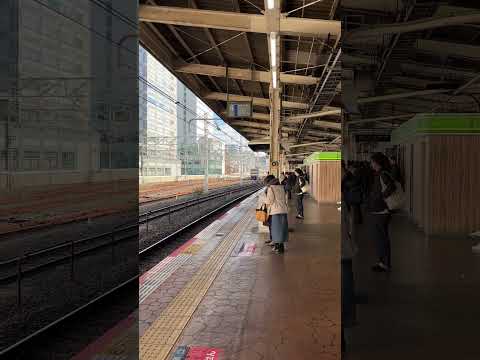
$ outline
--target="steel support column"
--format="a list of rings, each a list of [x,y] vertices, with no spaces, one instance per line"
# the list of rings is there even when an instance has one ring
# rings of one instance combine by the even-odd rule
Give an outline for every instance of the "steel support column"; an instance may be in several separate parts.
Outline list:
[[[277,177],[279,176],[280,162],[280,131],[279,133],[280,123],[281,106],[280,95],[280,91],[278,88],[274,90],[271,86],[270,91],[271,106],[270,113],[270,174],[271,174]]]

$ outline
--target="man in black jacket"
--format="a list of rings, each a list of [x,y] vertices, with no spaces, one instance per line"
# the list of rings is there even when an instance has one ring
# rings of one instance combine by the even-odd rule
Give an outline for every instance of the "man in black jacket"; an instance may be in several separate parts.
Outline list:
[[[303,199],[304,194],[302,188],[305,186],[306,182],[303,176],[303,173],[301,169],[295,169],[296,179],[292,190],[296,197],[297,214],[296,218],[302,219],[304,218]]]
[[[289,172],[288,175],[286,187],[286,189],[288,196],[289,201],[292,197],[292,190],[294,186],[296,181],[296,177],[294,173],[293,172]]]
[[[391,214],[385,201],[385,199],[392,195],[396,190],[395,182],[390,173],[390,166],[388,158],[381,153],[376,153],[371,156],[371,165],[375,173],[370,187],[367,202],[367,210],[370,215],[370,227],[371,233],[376,242],[378,261],[372,268],[372,270],[381,272],[390,271],[391,267],[391,252],[389,232],[389,225],[391,218]]]

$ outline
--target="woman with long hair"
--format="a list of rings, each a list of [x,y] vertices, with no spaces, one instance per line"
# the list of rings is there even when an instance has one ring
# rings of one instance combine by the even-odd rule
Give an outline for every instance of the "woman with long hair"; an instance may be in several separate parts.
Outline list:
[[[367,209],[370,215],[370,228],[372,236],[375,241],[376,245],[378,261],[372,268],[373,271],[384,272],[391,270],[391,247],[389,233],[389,226],[391,218],[391,214],[385,200],[396,191],[396,187],[395,182],[390,173],[390,164],[388,159],[383,153],[374,153],[371,157],[371,164],[374,174],[370,188],[367,205]]]
[[[288,241],[288,220],[287,216],[288,212],[287,199],[284,188],[276,177],[272,179],[268,180],[266,198],[265,202],[267,206],[270,220],[270,228],[271,240],[274,244],[273,250],[280,254],[284,252],[284,243]]]
[[[268,175],[264,178],[263,182],[265,186],[266,186],[264,191],[260,193],[260,195],[258,201],[258,208],[261,208],[262,205],[266,205],[266,203],[268,187],[269,182],[276,178],[272,175]],[[271,216],[268,216],[267,222],[263,225],[267,225],[269,229],[269,239],[264,242],[267,244],[271,244],[272,242],[271,221]]]

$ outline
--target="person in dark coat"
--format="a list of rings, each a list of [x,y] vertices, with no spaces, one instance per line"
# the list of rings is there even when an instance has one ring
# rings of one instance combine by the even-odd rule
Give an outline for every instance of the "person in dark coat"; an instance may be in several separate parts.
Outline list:
[[[385,201],[385,199],[394,193],[396,189],[395,181],[390,174],[390,164],[388,159],[383,153],[374,153],[371,157],[371,166],[374,171],[373,177],[368,196],[367,205],[367,210],[370,215],[370,220],[369,225],[373,239],[375,240],[377,252],[378,261],[371,269],[375,271],[384,272],[391,270],[391,247],[389,233],[389,226],[391,218],[391,214]]]
[[[360,174],[360,170],[355,163],[352,163],[346,173],[347,175],[343,181],[343,185],[345,189],[345,195],[348,211],[351,211],[352,219],[355,224],[361,224],[362,222],[361,210],[360,206],[362,202],[362,179]]]
[[[294,186],[296,181],[296,177],[294,173],[293,172],[289,172],[288,175],[286,189],[289,201],[291,198],[292,200],[292,190]]]
[[[302,170],[297,168],[298,169],[295,169],[296,178],[295,183],[292,190],[295,195],[296,199],[297,214],[296,218],[302,219],[304,218],[303,197],[304,196],[302,188],[305,186],[306,182],[303,176],[303,174]]]

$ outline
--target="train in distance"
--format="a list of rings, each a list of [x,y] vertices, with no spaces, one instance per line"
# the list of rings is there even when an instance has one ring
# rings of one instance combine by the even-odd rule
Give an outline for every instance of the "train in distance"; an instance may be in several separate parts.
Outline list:
[[[252,168],[250,171],[250,179],[253,180],[258,180],[265,176],[266,176],[266,171],[261,170],[258,168]]]

